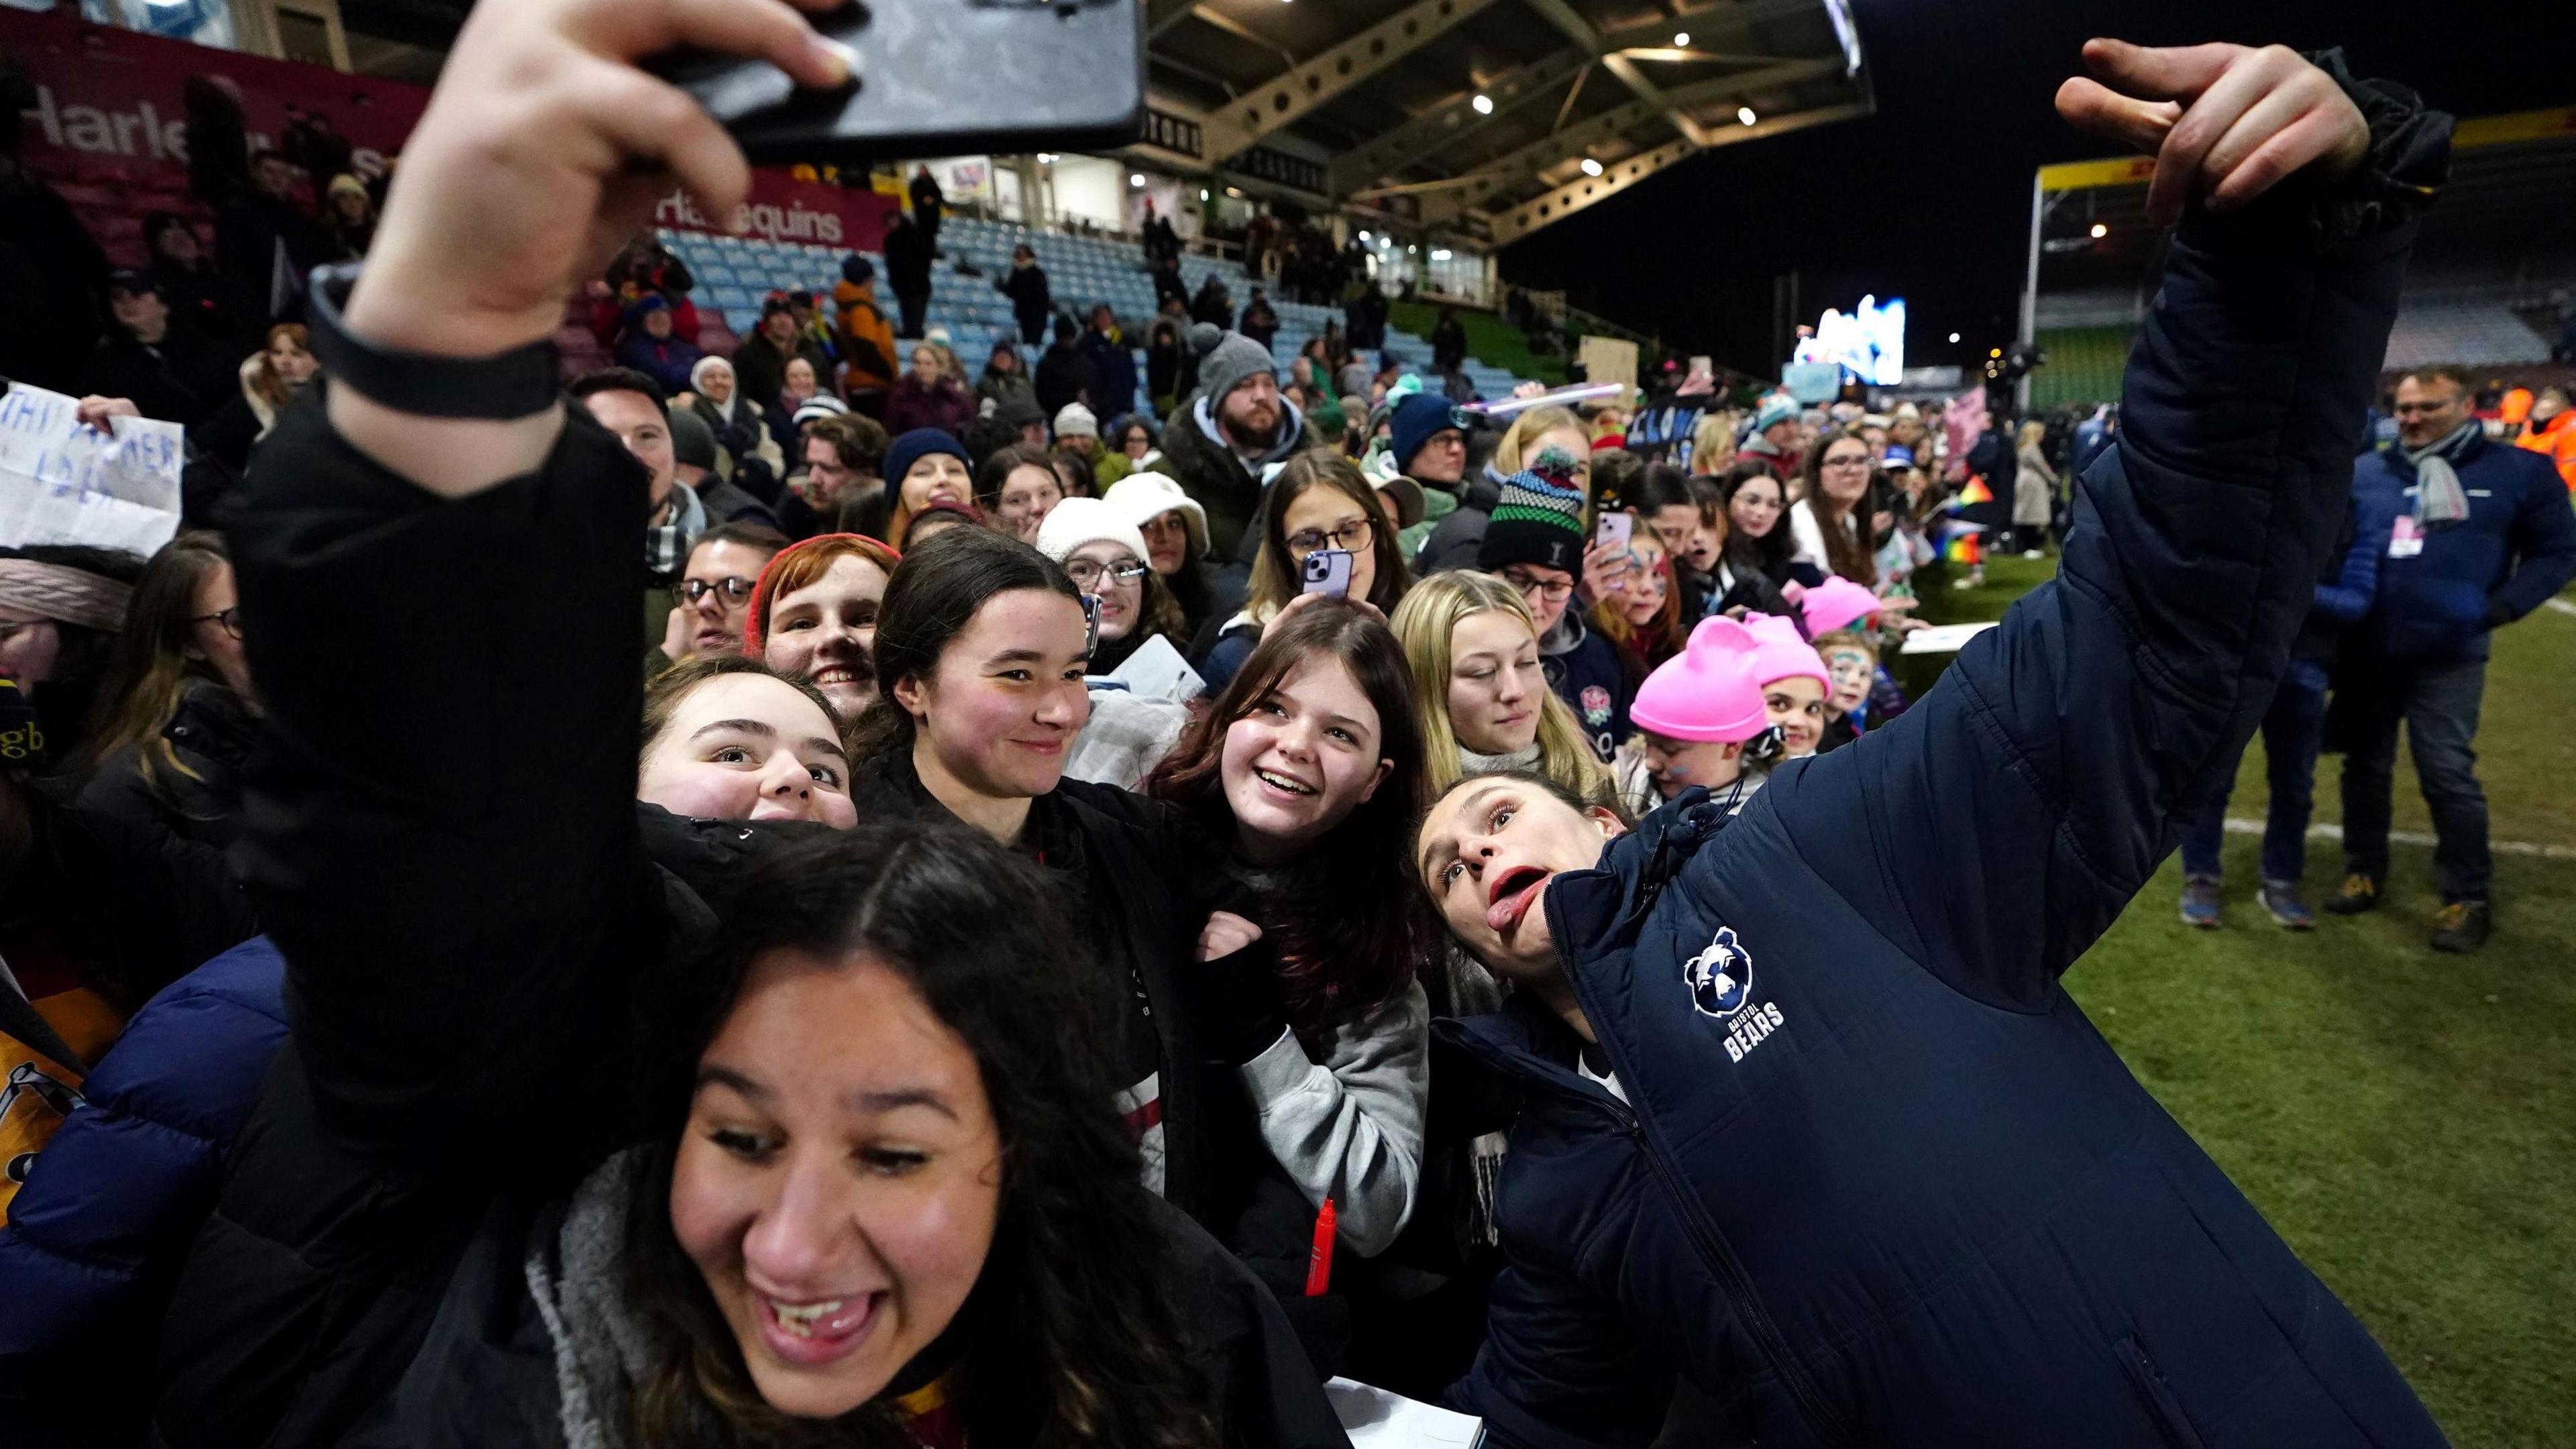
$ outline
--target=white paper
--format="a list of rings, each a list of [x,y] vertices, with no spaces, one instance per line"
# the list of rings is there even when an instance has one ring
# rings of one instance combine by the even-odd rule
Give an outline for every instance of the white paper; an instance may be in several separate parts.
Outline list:
[[[176,423],[129,417],[112,419],[113,434],[102,433],[79,423],[75,398],[14,382],[0,401],[0,546],[81,544],[150,555],[171,539],[180,523],[183,431]]]
[[[1156,635],[1137,648],[1118,668],[1102,678],[1122,683],[1130,692],[1142,698],[1184,703],[1204,692],[1206,683],[1186,662],[1165,636]]]
[[[1380,1388],[1336,1376],[1325,1384],[1327,1395],[1354,1449],[1467,1449],[1482,1442],[1482,1420],[1403,1397]]]
[[[1993,621],[1978,623],[1931,626],[1907,633],[1899,652],[1908,655],[1956,652],[1977,635],[1996,626]]]

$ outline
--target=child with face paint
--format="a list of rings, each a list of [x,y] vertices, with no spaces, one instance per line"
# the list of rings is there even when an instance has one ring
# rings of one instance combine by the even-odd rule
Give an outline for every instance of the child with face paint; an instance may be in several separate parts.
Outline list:
[[[1797,760],[1819,752],[1824,724],[1824,701],[1832,686],[1832,676],[1815,648],[1800,635],[1797,624],[1783,616],[1755,615],[1744,622],[1748,632],[1757,643],[1756,672],[1763,694],[1769,723],[1782,731],[1783,757]]]
[[[1831,682],[1824,706],[1825,724],[1818,750],[1819,754],[1855,740],[1867,726],[1867,712],[1878,663],[1877,649],[1864,634],[1846,629],[1819,637],[1814,646],[1826,665]]]

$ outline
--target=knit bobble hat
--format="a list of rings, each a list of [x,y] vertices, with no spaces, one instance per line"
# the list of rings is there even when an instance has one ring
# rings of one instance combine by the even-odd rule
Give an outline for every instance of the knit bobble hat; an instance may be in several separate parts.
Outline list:
[[[1840,577],[1829,577],[1819,586],[1805,591],[1798,604],[1810,640],[1843,629],[1881,609],[1882,605],[1874,593],[1862,585]]]
[[[1398,471],[1409,474],[1414,458],[1435,434],[1445,430],[1465,431],[1455,419],[1456,410],[1445,396],[1416,393],[1405,398],[1392,409],[1387,423],[1390,429],[1388,456]]]
[[[956,457],[970,469],[973,465],[969,454],[961,442],[946,431],[934,428],[917,428],[906,432],[893,440],[884,457],[881,475],[891,485],[899,487],[913,465],[923,457],[943,453]]]
[[[1685,650],[1656,669],[1640,687],[1631,705],[1630,717],[1637,727],[1671,739],[1695,742],[1734,742],[1752,738],[1766,728],[1768,721],[1758,669],[1761,644],[1743,624],[1721,615],[1703,620],[1692,632]]]
[[[1126,510],[1103,498],[1065,498],[1046,514],[1034,543],[1038,550],[1060,564],[1085,543],[1104,540],[1128,548],[1139,561],[1148,559],[1148,550],[1137,523],[1131,521]]]
[[[1237,387],[1263,373],[1276,377],[1276,362],[1267,348],[1236,331],[1223,331],[1207,323],[1197,323],[1190,330],[1189,341],[1201,357],[1199,376],[1212,412]]]
[[[1831,676],[1817,650],[1799,633],[1797,624],[1787,617],[1757,614],[1749,616],[1744,626],[1757,645],[1754,657],[1756,683],[1763,687],[1783,679],[1802,676],[1813,678],[1829,691],[1832,686]]]
[[[1053,419],[1053,433],[1058,440],[1078,436],[1099,438],[1099,430],[1096,414],[1079,402],[1073,402],[1058,411]]]
[[[1478,553],[1478,569],[1491,572],[1513,564],[1535,565],[1580,574],[1584,544],[1585,495],[1572,484],[1571,471],[1545,457],[1539,465],[1511,476],[1504,482]]]
[[[1774,395],[1763,402],[1754,418],[1751,431],[1756,436],[1777,424],[1796,420],[1801,416],[1799,406],[1787,397]]]

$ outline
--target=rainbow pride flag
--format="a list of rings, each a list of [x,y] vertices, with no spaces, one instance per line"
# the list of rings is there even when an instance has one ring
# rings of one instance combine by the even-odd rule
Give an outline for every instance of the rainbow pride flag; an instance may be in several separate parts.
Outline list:
[[[1953,564],[1971,567],[1982,567],[1982,548],[1980,535],[1975,532],[1963,532],[1952,535],[1946,543],[1945,554],[1947,561]]]
[[[1962,506],[1973,506],[1993,502],[1995,496],[1981,475],[1972,475],[1957,496],[1957,503]]]

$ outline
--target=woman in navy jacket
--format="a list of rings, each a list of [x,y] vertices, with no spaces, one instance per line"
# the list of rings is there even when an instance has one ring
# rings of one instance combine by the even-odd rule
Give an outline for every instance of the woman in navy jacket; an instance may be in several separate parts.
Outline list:
[[[2089,472],[2059,580],[2024,598],[1914,710],[1842,751],[1783,767],[1733,821],[1695,793],[1630,832],[1520,776],[1468,778],[1435,805],[1417,842],[1423,879],[1454,933],[1519,991],[1507,1011],[1442,1030],[1524,1089],[1495,1208],[1509,1267],[1494,1284],[1489,1343],[1451,1396],[1505,1446],[1646,1444],[1675,1374],[1685,1375],[1764,1445],[2197,1446],[2438,1445],[2441,1435],[2372,1339],[2123,1066],[2058,981],[2145,882],[2262,715],[2341,519],[2350,452],[2393,314],[2417,208],[2441,175],[2449,125],[2413,101],[2276,48],[2149,51],[2096,40],[2086,60],[2120,90],[2188,102],[2153,106],[2079,80],[2060,95],[2069,118],[2162,153],[2152,206],[2166,216],[2198,194],[2131,362],[2120,446]]]

